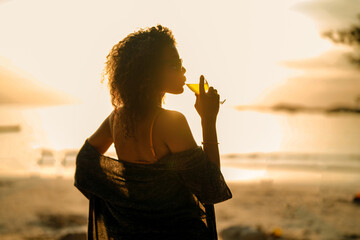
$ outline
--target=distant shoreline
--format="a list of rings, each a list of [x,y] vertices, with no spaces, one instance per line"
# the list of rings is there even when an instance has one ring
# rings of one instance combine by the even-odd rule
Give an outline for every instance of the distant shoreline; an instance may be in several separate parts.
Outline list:
[[[235,106],[235,109],[241,111],[245,110],[266,111],[278,112],[297,113],[304,112],[313,113],[328,114],[343,113],[356,114],[360,114],[360,109],[358,108],[351,107],[347,106],[337,106],[325,108],[321,107],[312,107],[297,105],[282,103],[271,106],[267,106],[249,105],[239,105]]]

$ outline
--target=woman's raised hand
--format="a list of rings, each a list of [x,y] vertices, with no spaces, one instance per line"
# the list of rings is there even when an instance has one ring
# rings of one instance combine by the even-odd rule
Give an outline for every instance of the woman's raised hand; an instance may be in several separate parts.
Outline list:
[[[220,97],[216,89],[215,90],[212,86],[207,90],[209,91],[205,92],[204,85],[204,76],[202,75],[200,76],[199,89],[199,94],[195,94],[196,96],[195,108],[203,121],[216,121],[216,119],[219,109],[219,103]]]

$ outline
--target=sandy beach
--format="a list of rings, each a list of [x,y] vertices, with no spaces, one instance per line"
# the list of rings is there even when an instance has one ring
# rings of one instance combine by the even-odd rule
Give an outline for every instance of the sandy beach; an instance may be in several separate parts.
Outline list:
[[[240,179],[232,178],[231,174],[242,171],[242,176],[246,175],[244,169],[222,166],[223,173],[233,194],[233,199],[215,205],[217,224],[219,239],[242,239],[237,232],[241,227],[260,228],[265,233],[269,234],[275,231],[279,235],[278,239],[320,239],[325,240],[360,239],[360,205],[353,203],[352,199],[356,193],[360,191],[360,175],[356,172],[327,171],[322,173],[296,170],[267,168],[265,175]],[[86,235],[88,210],[88,201],[73,185],[73,179],[69,177],[31,176],[27,177],[0,177],[0,238],[4,240],[29,239],[85,239]],[[261,172],[261,169],[252,168],[253,172],[248,168],[247,173]]]

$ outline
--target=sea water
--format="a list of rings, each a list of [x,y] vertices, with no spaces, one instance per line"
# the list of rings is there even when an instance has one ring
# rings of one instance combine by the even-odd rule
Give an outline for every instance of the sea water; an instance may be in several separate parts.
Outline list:
[[[360,115],[346,113],[338,114],[300,113],[245,111],[239,111],[231,108],[221,107],[217,123],[218,138],[220,142],[219,149],[223,163],[242,168],[253,166],[279,167],[312,169],[316,168],[360,171]],[[47,174],[53,176],[73,176],[76,153],[86,139],[97,127],[96,123],[87,123],[91,117],[83,113],[75,106],[64,106],[40,109],[5,107],[0,108],[0,126],[4,126],[0,133],[0,176],[15,175]],[[116,158],[113,145],[106,154]],[[190,122],[190,126],[194,129],[197,125]],[[18,130],[10,126],[19,126]]]

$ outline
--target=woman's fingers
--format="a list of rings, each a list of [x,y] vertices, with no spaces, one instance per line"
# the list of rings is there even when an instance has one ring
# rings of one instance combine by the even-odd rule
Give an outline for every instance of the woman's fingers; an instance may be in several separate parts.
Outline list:
[[[208,84],[203,75],[200,76],[199,87],[199,94],[195,93],[196,99],[194,106],[201,117],[207,119],[216,117],[217,114],[219,109],[219,99],[220,99],[219,95],[217,91],[213,86],[209,86],[207,91],[206,92],[204,86],[206,83],[208,87]]]
[[[218,94],[216,89],[212,88],[214,87],[209,87],[208,94],[215,95],[217,95]]]
[[[204,82],[204,77],[202,74],[200,77],[199,88],[199,92],[200,96],[204,96],[205,95]]]
[[[199,87],[199,91],[200,91],[199,95],[197,94],[195,94],[196,97],[203,96],[215,97],[215,99],[219,99],[219,95],[216,89],[212,86],[210,86],[207,92],[205,92],[204,85],[204,81],[206,81],[203,75],[200,76]]]

